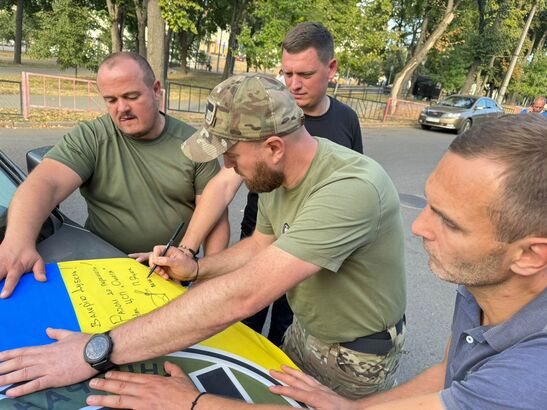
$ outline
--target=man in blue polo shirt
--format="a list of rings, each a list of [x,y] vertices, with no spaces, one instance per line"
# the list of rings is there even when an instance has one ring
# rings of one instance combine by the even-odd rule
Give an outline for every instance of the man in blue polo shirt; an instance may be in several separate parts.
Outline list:
[[[459,284],[450,339],[445,360],[398,388],[351,403],[335,395],[302,373],[287,369],[290,374],[275,373],[277,377],[293,387],[274,387],[275,392],[289,396],[318,408],[402,408],[417,408],[418,404],[427,409],[545,409],[547,397],[547,220],[545,216],[547,195],[547,118],[540,116],[506,116],[497,121],[479,126],[457,137],[428,180],[425,189],[428,205],[413,224],[413,232],[422,238],[431,269],[440,279]]]
[[[526,108],[521,111],[521,113],[534,113],[542,115],[547,117],[547,112],[545,109],[546,101],[545,97],[541,96],[537,96],[534,100],[530,108]]]

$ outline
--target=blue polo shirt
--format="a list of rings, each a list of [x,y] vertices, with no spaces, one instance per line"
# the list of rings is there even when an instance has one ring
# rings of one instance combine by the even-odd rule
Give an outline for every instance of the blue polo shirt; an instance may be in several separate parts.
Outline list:
[[[532,112],[525,108],[526,109],[522,109],[520,113],[522,114],[531,113],[532,113]],[[539,114],[545,117],[547,117],[547,110],[546,112],[545,110],[540,113]]]
[[[448,357],[445,382],[445,388],[441,393],[441,399],[446,409],[486,409],[490,410],[503,409],[531,409],[535,410],[547,408],[547,288],[523,308],[502,324],[491,326],[480,326],[481,310],[474,298],[465,287],[459,286],[452,327],[452,337]]]

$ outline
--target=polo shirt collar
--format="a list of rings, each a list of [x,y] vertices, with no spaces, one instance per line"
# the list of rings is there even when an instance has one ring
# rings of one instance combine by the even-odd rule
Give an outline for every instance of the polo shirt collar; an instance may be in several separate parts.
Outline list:
[[[481,326],[472,330],[470,329],[468,333],[473,333],[476,340],[481,342],[482,337],[496,351],[500,352],[514,345],[529,336],[547,330],[547,317],[544,312],[547,312],[547,289],[537,296],[509,319],[499,325],[493,326]],[[469,316],[478,319],[476,323],[480,324],[480,308],[472,294],[463,286],[459,286],[458,291],[467,301],[466,311]]]

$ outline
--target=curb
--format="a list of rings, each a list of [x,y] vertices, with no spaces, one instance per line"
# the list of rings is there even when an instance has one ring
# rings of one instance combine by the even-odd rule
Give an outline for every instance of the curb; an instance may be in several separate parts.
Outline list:
[[[13,121],[9,120],[4,123],[0,120],[0,128],[11,128],[15,129],[24,128],[71,128],[76,126],[80,121],[70,121],[48,122],[31,122]],[[377,123],[361,122],[361,128],[419,128],[417,124],[413,122],[393,122]],[[194,121],[189,121],[185,121],[196,128],[200,128],[201,123]]]
[[[78,121],[53,122],[29,122],[9,121],[5,125],[0,119],[0,127],[5,128],[11,128],[15,129],[22,128],[71,128],[77,125]]]

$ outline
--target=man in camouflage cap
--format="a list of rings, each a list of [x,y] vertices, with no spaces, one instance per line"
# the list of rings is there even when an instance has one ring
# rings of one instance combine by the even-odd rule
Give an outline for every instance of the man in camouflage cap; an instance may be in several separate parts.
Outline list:
[[[302,112],[288,90],[275,80],[259,74],[234,76],[217,86],[209,99],[204,127],[184,143],[183,152],[194,160],[205,161],[224,153],[225,166],[233,167],[251,189],[260,193],[257,229],[252,236],[219,253],[195,260],[174,246],[162,257],[165,246],[156,246],[149,262],[158,265],[156,272],[179,280],[203,282],[171,303],[149,314],[125,323],[109,332],[114,347],[107,360],[118,365],[147,359],[189,347],[219,332],[235,322],[251,315],[286,293],[296,318],[285,336],[283,348],[298,366],[344,396],[354,399],[392,386],[404,338],[405,282],[403,256],[403,228],[397,191],[386,172],[373,160],[325,139],[312,137],[302,124]],[[62,360],[31,373],[19,372],[20,382],[40,376],[40,383],[28,383],[11,390],[15,396],[40,389],[74,383],[94,376],[97,372],[82,360],[82,353],[90,335],[75,333],[51,345],[40,347],[40,353],[47,356],[51,350],[66,352]],[[10,352],[33,360],[35,350],[23,350]],[[3,367],[26,362],[15,358]],[[94,406],[108,398],[94,398]],[[136,375],[127,375],[128,382]]]
[[[403,261],[403,236],[397,191],[383,169],[373,160],[325,139],[310,136],[303,125],[303,113],[288,90],[272,78],[261,74],[236,75],[217,86],[210,94],[203,127],[182,145],[183,153],[194,161],[209,161],[224,153],[225,167],[234,169],[244,180],[249,190],[260,193],[257,228],[254,234],[223,253],[199,261],[199,280],[230,272],[235,277],[249,274],[249,279],[239,279],[241,288],[247,286],[252,275],[252,283],[261,289],[252,296],[255,306],[264,306],[285,290],[296,320],[286,333],[283,349],[301,368],[346,397],[356,398],[392,387],[404,338],[405,285]],[[190,259],[181,260],[174,249],[169,258],[158,258],[161,246],[150,261],[164,267],[169,275],[186,281],[197,275],[197,264]]]

